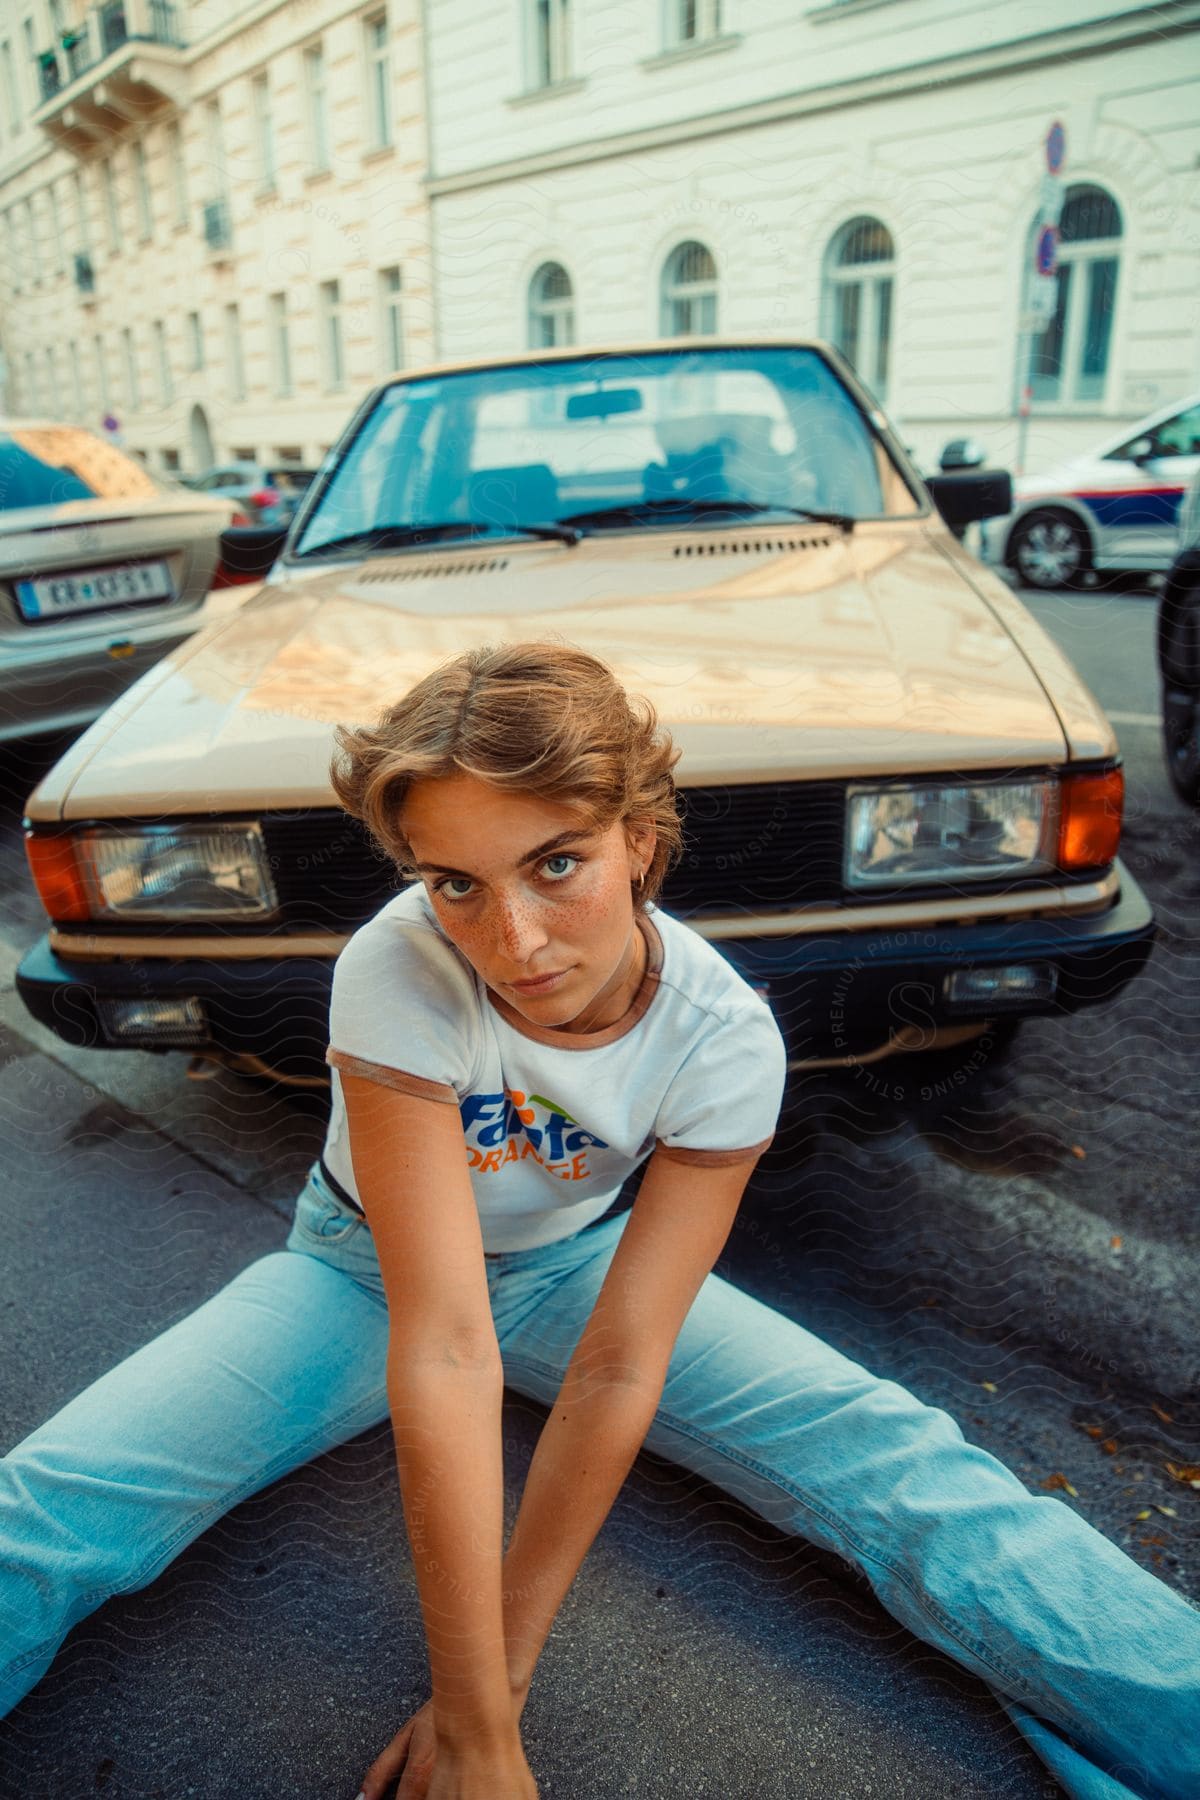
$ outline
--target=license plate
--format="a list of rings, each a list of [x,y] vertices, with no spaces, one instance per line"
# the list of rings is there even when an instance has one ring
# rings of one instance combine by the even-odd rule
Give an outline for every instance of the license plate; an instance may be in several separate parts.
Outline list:
[[[16,582],[16,593],[19,609],[24,618],[31,621],[109,609],[149,600],[171,601],[175,596],[169,565],[163,561],[126,566],[74,571],[70,573]]]

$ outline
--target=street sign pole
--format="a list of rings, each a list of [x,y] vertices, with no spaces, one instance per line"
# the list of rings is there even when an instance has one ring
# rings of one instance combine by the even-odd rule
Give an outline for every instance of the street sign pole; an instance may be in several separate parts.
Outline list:
[[[1046,172],[1043,176],[1036,223],[1033,261],[1025,263],[1022,279],[1022,306],[1016,358],[1015,407],[1017,418],[1016,474],[1025,473],[1028,428],[1032,405],[1034,363],[1037,338],[1054,317],[1057,305],[1057,245],[1064,190],[1065,130],[1060,121],[1052,123],[1044,140]]]

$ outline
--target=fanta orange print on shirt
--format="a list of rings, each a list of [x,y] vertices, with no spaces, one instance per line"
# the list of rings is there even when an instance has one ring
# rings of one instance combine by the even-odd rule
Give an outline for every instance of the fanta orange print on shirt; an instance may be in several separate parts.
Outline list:
[[[587,1180],[590,1174],[587,1155],[588,1148],[606,1149],[610,1146],[547,1096],[508,1089],[499,1093],[467,1095],[460,1104],[469,1168],[482,1173],[495,1172],[507,1164],[530,1159],[564,1181]]]

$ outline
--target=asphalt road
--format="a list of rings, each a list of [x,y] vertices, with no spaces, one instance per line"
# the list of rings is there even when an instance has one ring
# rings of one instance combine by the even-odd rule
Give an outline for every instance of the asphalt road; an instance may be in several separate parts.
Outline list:
[[[1112,713],[1127,764],[1126,859],[1153,900],[1163,931],[1146,974],[1109,1008],[1024,1027],[1009,1051],[968,1070],[968,1050],[933,1077],[915,1064],[796,1080],[773,1156],[741,1211],[718,1271],[939,1406],[1039,1492],[1046,1485],[1170,1584],[1200,1601],[1200,1494],[1169,1471],[1200,1462],[1195,1343],[1197,1130],[1193,1116],[1200,982],[1200,821],[1174,799],[1161,769],[1151,593],[1111,584],[1087,594],[1026,598]],[[775,1531],[703,1483],[642,1454],[557,1619],[525,1717],[529,1756],[547,1800],[753,1796],[757,1799],[1030,1800],[1058,1792],[983,1686],[900,1629],[838,1560]],[[46,1678],[0,1727],[1,1800],[202,1796],[350,1800],[362,1770],[425,1695],[423,1642],[386,1425],[242,1503],[143,1592],[110,1602],[76,1628]],[[187,1057],[74,1053],[38,1030],[9,992],[9,970],[42,927],[19,847],[19,808],[46,748],[7,752],[0,822],[0,1105],[7,1151],[0,1182],[7,1254],[0,1269],[0,1442],[11,1445],[120,1357],[196,1306],[253,1258],[282,1245],[294,1194],[322,1138],[313,1104],[229,1075],[189,1081]],[[506,1511],[511,1522],[543,1414],[514,1395],[505,1409]]]

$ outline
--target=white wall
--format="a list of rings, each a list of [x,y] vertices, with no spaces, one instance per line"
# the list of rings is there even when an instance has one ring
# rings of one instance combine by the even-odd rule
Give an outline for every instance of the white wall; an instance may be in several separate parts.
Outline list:
[[[1072,59],[1042,59],[1036,40],[1016,70],[887,95],[725,132],[712,114],[815,82],[1061,27],[1102,9],[1061,3],[981,8],[948,0],[884,0],[839,8],[820,25],[782,5],[734,3],[727,9],[741,42],[646,73],[636,59],[654,23],[653,9],[612,4],[576,9],[582,91],[512,108],[512,75],[494,27],[468,32],[466,0],[430,0],[430,90],[439,354],[450,358],[511,350],[526,343],[528,279],[547,257],[561,261],[573,276],[579,342],[620,342],[659,333],[658,275],[669,251],[686,236],[705,241],[719,264],[721,331],[818,333],[821,256],[836,227],[859,211],[877,215],[890,230],[898,253],[888,410],[921,461],[931,465],[947,437],[979,435],[997,464],[1016,467],[1017,318],[1021,263],[1044,168],[1043,135],[1056,117],[1067,127],[1067,180],[1099,182],[1119,201],[1125,228],[1107,391],[1100,403],[1035,413],[1023,466],[1038,469],[1097,442],[1152,409],[1200,387],[1200,196],[1193,171],[1200,151],[1196,37],[1152,38]],[[601,155],[603,137],[663,119],[673,108],[694,118],[690,136]],[[539,154],[543,165],[504,179],[452,174],[487,161],[500,170],[518,154]]]

